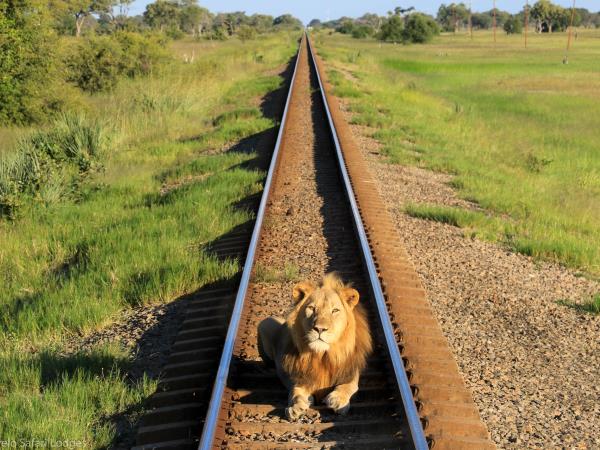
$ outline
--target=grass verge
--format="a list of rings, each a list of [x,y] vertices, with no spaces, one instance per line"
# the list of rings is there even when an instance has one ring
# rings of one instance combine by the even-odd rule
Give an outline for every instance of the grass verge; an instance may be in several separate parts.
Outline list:
[[[600,61],[595,56],[600,48],[599,31],[583,31],[572,49],[569,66],[562,64],[566,34],[531,36],[529,49],[523,48],[522,36],[499,36],[495,46],[488,32],[476,33],[473,41],[462,35],[443,35],[427,45],[402,46],[383,44],[370,40],[356,40],[337,34],[321,34],[317,41],[320,54],[325,58],[336,95],[346,98],[356,124],[368,126],[373,137],[378,140],[391,163],[413,165],[454,174],[454,186],[463,198],[475,202],[496,218],[486,219],[454,212],[441,218],[468,224],[490,239],[508,241],[514,250],[538,258],[556,261],[595,276],[600,274],[600,158],[597,150],[600,130],[596,122],[600,85],[591,75],[600,71]]]
[[[82,448],[105,448],[116,441],[119,419],[135,420],[144,398],[154,390],[156,380],[131,380],[127,375],[131,355],[116,346],[88,348],[75,353],[65,351],[83,336],[116,322],[124,309],[152,303],[167,302],[208,283],[233,276],[240,266],[237,260],[221,260],[205,250],[205,244],[252,219],[250,212],[235,205],[261,190],[264,174],[252,168],[255,138],[276,124],[261,107],[259,98],[278,88],[282,79],[275,74],[295,52],[297,36],[281,34],[250,42],[176,42],[172,49],[176,57],[192,48],[199,57],[196,63],[186,64],[181,57],[155,77],[121,82],[114,92],[86,98],[82,111],[112,137],[102,159],[103,170],[76,186],[77,196],[64,196],[51,203],[30,198],[21,205],[17,220],[0,220],[0,292],[0,437],[5,440],[77,441]],[[239,141],[245,142],[227,151],[222,150]],[[4,149],[2,155],[16,150]]]

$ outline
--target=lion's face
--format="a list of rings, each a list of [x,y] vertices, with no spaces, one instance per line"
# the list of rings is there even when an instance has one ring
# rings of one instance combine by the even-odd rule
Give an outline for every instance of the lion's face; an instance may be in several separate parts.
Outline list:
[[[296,285],[293,292],[294,298],[299,304],[297,319],[301,325],[304,340],[310,351],[317,353],[328,352],[329,348],[340,340],[349,327],[355,326],[352,310],[358,301],[359,295],[356,290],[349,288],[334,289],[328,286],[316,287],[310,283],[305,282]]]

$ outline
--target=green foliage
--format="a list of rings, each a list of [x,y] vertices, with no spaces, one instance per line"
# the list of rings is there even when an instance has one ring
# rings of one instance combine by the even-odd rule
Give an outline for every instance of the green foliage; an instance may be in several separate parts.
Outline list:
[[[123,57],[122,50],[118,42],[109,36],[96,36],[84,40],[78,45],[76,51],[67,58],[67,66],[69,71],[68,80],[75,83],[78,87],[85,91],[92,93],[110,90],[116,86],[121,68],[121,61]]]
[[[384,22],[378,35],[378,38],[383,41],[398,43],[424,43],[430,41],[435,35],[439,34],[439,27],[433,18],[427,15],[419,13],[412,13],[403,17],[398,13],[406,11],[400,9],[397,14],[390,15]]]
[[[594,296],[583,302],[575,302],[564,300],[557,302],[562,305],[567,306],[581,312],[596,315],[600,315],[600,293]]]
[[[371,26],[367,25],[356,25],[352,31],[352,37],[356,39],[363,39],[369,37],[373,35],[375,31],[374,30]]]
[[[256,30],[253,28],[247,25],[243,25],[239,28],[238,33],[238,35],[239,39],[243,42],[253,39],[256,37]]]
[[[273,25],[277,28],[284,28],[297,30],[303,28],[303,25],[301,21],[290,14],[285,14],[275,18],[273,21]]]
[[[522,38],[517,35],[499,35],[495,45],[488,32],[474,33],[473,40],[446,35],[435,40],[435,44],[398,49],[350,39],[342,35],[321,33],[322,47],[329,64],[362,95],[346,97],[355,122],[373,127],[373,134],[391,163],[419,166],[456,175],[453,184],[460,196],[478,204],[479,208],[465,211],[447,210],[418,211],[443,222],[457,223],[468,232],[499,243],[513,250],[536,258],[555,261],[597,276],[600,272],[600,191],[599,160],[596,143],[600,140],[600,130],[596,125],[597,98],[592,94],[600,90],[599,81],[588,74],[598,69],[598,31],[579,30],[578,44],[572,49],[574,61],[567,69],[558,63],[564,56],[564,36],[530,35],[530,43],[536,54],[524,50]],[[363,55],[350,64],[348,55],[359,51]],[[342,71],[357,74],[351,81],[341,75]]]
[[[3,154],[0,160],[0,214],[14,219],[19,207],[30,198],[35,198],[47,203],[55,203],[66,197],[72,197],[78,194],[78,189],[87,176],[100,168],[101,155],[105,150],[108,142],[107,133],[98,123],[89,122],[81,116],[65,115],[54,122],[48,131],[39,131],[22,140],[14,151]]]
[[[86,179],[74,193],[77,200],[45,205],[24,195],[18,221],[0,220],[0,390],[0,436],[5,439],[34,437],[48,442],[67,439],[81,441],[80,449],[117,447],[119,434],[137,422],[149,395],[156,389],[156,381],[150,381],[129,370],[133,347],[124,351],[117,345],[76,353],[70,350],[91,334],[122,320],[131,305],[169,303],[208,284],[234,276],[240,266],[236,259],[220,258],[212,252],[209,244],[251,221],[253,215],[240,204],[260,191],[264,174],[249,163],[258,156],[251,149],[256,136],[273,127],[274,122],[255,107],[259,98],[281,87],[281,78],[273,75],[296,52],[298,34],[281,33],[253,42],[253,50],[262,55],[261,63],[238,39],[209,44],[191,39],[170,43],[174,63],[144,78],[124,78],[113,91],[81,96],[89,104],[87,125],[100,121],[110,130],[111,144],[102,154],[103,170]],[[193,52],[203,57],[185,64],[179,56]],[[248,138],[240,151],[228,150],[239,139]],[[79,165],[68,161],[68,165],[76,176]],[[30,173],[26,160],[20,173]],[[49,134],[59,125],[51,124],[45,132]],[[59,150],[56,158],[67,158]]]
[[[0,124],[26,124],[42,121],[61,108],[62,102],[57,91],[55,82],[58,70],[55,58],[56,41],[50,29],[43,7],[33,0],[12,0],[0,2]]]
[[[437,16],[437,20],[441,25],[444,31],[455,31],[459,28],[464,27],[468,20],[469,16],[469,9],[462,1],[461,3],[441,4],[438,10]]]
[[[68,80],[73,82],[79,87],[87,92],[94,93],[113,89],[121,76],[135,77],[149,74],[165,57],[165,53],[162,47],[163,43],[154,37],[128,32],[119,32],[112,35],[95,36],[81,41],[74,52],[67,58],[67,65],[69,69],[69,76]]]
[[[434,19],[426,15],[418,13],[414,13],[407,16],[402,34],[404,42],[421,43],[429,42],[433,37],[439,34],[439,28]]]
[[[399,43],[403,41],[404,20],[400,16],[396,15],[392,15],[385,20],[382,25],[378,37],[382,41]]]
[[[518,34],[522,33],[523,28],[523,24],[518,16],[511,16],[504,24],[503,29],[504,27],[504,31],[508,34]]]
[[[570,9],[567,9],[553,3],[549,0],[539,0],[531,7],[531,18],[535,20],[536,26],[538,32],[543,32],[564,31],[569,26],[570,18]]]

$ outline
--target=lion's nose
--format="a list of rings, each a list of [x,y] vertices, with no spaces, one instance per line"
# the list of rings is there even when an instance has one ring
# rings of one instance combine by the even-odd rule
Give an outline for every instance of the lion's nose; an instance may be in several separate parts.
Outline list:
[[[320,334],[325,331],[327,331],[327,328],[320,326],[314,326],[313,329]]]

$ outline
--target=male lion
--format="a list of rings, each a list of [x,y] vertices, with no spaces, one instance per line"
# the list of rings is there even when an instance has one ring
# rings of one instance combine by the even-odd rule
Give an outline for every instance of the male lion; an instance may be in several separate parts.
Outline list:
[[[319,287],[308,281],[297,284],[293,289],[294,307],[285,320],[275,317],[269,317],[260,323],[258,329],[258,348],[261,357],[266,364],[275,366],[279,377],[289,391],[289,405],[285,413],[289,420],[296,420],[304,415],[315,398],[319,401],[324,397],[323,403],[338,413],[344,414],[349,410],[351,397],[357,392],[360,373],[366,365],[366,360],[372,349],[372,342],[364,310],[358,303],[359,293],[342,282],[335,274],[327,274]]]

